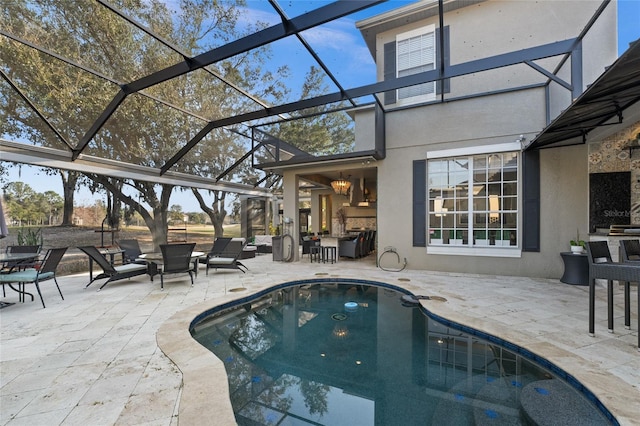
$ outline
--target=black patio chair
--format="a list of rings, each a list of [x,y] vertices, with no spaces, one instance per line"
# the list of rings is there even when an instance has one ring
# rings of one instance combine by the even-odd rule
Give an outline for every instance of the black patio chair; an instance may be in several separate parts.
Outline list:
[[[188,273],[190,277],[192,287],[194,284],[194,278],[193,276],[195,269],[194,263],[191,256],[196,243],[178,243],[176,244],[161,244],[160,247],[162,253],[163,261],[162,271],[160,272],[161,284],[161,289],[163,289],[163,281],[164,275],[171,274]]]
[[[232,238],[223,251],[219,256],[213,257],[208,260],[206,268],[206,272],[207,276],[209,268],[220,269],[236,269],[244,272],[249,269],[243,264],[239,260],[246,243],[245,238]]]
[[[37,291],[42,303],[44,309],[46,308],[40,288],[39,283],[46,280],[53,279],[55,284],[62,299],[64,299],[56,278],[56,270],[60,261],[67,250],[67,247],[59,248],[49,249],[41,263],[34,268],[29,268],[4,274],[0,274],[0,283],[7,284],[14,290],[20,293],[20,300],[24,300],[24,295],[30,295],[33,302],[34,298],[32,294],[24,291],[24,285],[30,283],[35,284]],[[14,288],[12,284],[18,284],[18,289]]]
[[[145,264],[147,263],[143,259],[139,259],[139,255],[143,254],[137,239],[124,239],[122,240],[118,240],[117,244],[124,251],[123,256],[125,263],[130,263]]]
[[[302,240],[301,244],[302,248],[302,256],[303,258],[305,254],[310,255],[312,251],[312,247],[319,247],[320,245],[320,239],[314,239],[310,237],[306,236],[301,238]]]
[[[610,252],[607,241],[591,241],[587,243],[587,252],[589,264],[589,334],[594,336],[595,296],[595,279],[607,279],[608,332],[613,333],[614,328],[613,311],[613,280],[625,282],[640,282],[640,265],[634,265],[630,263],[617,263],[612,261]],[[638,344],[640,349],[640,336]]]
[[[146,274],[148,273],[148,266],[145,264],[132,263],[114,266],[103,256],[95,246],[83,246],[77,248],[88,256],[102,268],[103,272],[92,278],[85,288],[89,287],[93,282],[99,279],[108,278],[97,291],[99,291],[109,283],[114,281]]]
[[[363,233],[358,233],[358,235],[348,240],[340,240],[339,245],[338,252],[340,257],[349,257],[355,259],[361,257],[361,252],[362,242],[364,238]]]

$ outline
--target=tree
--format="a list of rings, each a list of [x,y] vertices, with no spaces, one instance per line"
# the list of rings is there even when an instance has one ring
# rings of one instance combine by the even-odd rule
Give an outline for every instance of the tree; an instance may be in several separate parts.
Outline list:
[[[224,236],[223,222],[227,214],[225,207],[225,200],[228,192],[223,191],[210,191],[213,195],[214,198],[211,207],[208,206],[200,192],[196,188],[192,188],[192,192],[198,201],[200,207],[209,217],[214,228],[214,237],[220,237]]]
[[[8,85],[0,85],[0,99],[7,107],[0,111],[0,132],[35,144],[67,150],[78,142],[120,89],[119,82],[129,82],[183,60],[183,56],[148,36],[97,2],[77,2],[70,0],[43,0],[34,8],[23,2],[5,2],[1,7],[3,26],[9,32],[99,72],[108,78],[101,78],[68,65],[46,54],[34,53],[33,49],[4,37],[0,39],[0,61],[7,66],[7,74],[46,117],[58,133],[53,132]],[[219,75],[259,97],[272,99],[282,95],[281,79],[261,65],[270,51],[265,47],[211,65],[208,71],[200,70],[146,89],[144,94],[129,95],[91,141],[84,153],[106,159],[159,168],[210,120],[255,107],[255,102],[224,84],[211,73]],[[175,13],[162,1],[119,0],[116,7],[179,47],[185,55],[191,56],[243,35],[238,24],[241,1],[181,0],[179,13]],[[86,173],[96,190],[103,188],[114,195],[114,203],[124,202],[130,211],[139,213],[152,233],[156,248],[167,239],[167,213],[174,186],[169,184],[154,184]],[[222,128],[208,135],[174,170],[215,177],[245,149],[246,141]],[[68,174],[65,183],[65,198],[72,197],[66,190],[75,187],[74,175]],[[158,102],[158,98],[175,105],[177,109]],[[265,25],[257,22],[247,33]],[[139,200],[151,206],[148,213]]]
[[[24,221],[27,224],[31,224],[36,216],[33,206],[33,200],[35,199],[36,193],[30,186],[22,182],[10,182],[3,188],[4,198],[6,204],[7,214],[11,217],[13,221],[18,221],[21,226]]]
[[[244,0],[181,0],[178,4],[159,1],[117,0],[116,7],[180,49],[180,53],[143,32],[98,2],[76,2],[72,0],[41,0],[35,8],[28,2],[3,2],[0,10],[4,30],[98,72],[92,74],[5,37],[0,37],[0,62],[6,65],[6,73],[56,130],[51,129],[8,84],[0,85],[0,102],[7,107],[0,110],[0,133],[38,145],[68,150],[75,147],[125,84],[177,63],[264,27],[262,22],[247,26],[239,20]],[[159,169],[210,121],[261,108],[254,100],[219,80],[219,76],[268,103],[280,103],[290,95],[285,83],[289,72],[287,67],[271,70],[263,65],[271,53],[267,45],[235,56],[127,96],[84,149],[83,154]],[[125,203],[129,214],[138,211],[153,235],[155,247],[167,240],[167,212],[175,185],[142,183],[110,176],[85,174],[93,189],[111,191],[115,204]],[[200,176],[216,178],[250,148],[250,140],[237,129],[218,128],[206,135],[172,170]],[[340,152],[348,143],[349,128],[344,114],[322,115],[326,107],[312,109],[318,116],[272,127],[276,134],[310,152],[327,153]],[[224,206],[226,194],[213,192],[213,202],[200,203],[219,233],[226,214]],[[245,161],[222,179],[248,183],[257,182],[263,175]],[[303,88],[303,98],[327,92],[320,70],[313,67]],[[63,223],[70,223],[69,203],[80,178],[72,172],[62,173],[66,204]],[[151,206],[148,213],[140,200]]]
[[[47,191],[42,194],[40,201],[42,207],[41,209],[44,213],[48,213],[46,221],[48,225],[53,225],[55,220],[57,216],[64,206],[64,201],[62,197],[54,191]]]
[[[38,193],[27,184],[20,182],[9,182],[3,189],[8,215],[15,221],[22,225],[46,224],[52,225],[55,217],[62,207],[63,203],[62,199],[58,194],[53,191],[48,191],[44,193]]]
[[[314,155],[325,155],[352,152],[354,143],[354,130],[352,121],[345,112],[328,112],[333,109],[342,105],[328,105],[315,107],[292,114],[295,118],[296,114],[300,116],[309,115],[309,117],[301,118],[279,123],[265,128],[266,132],[297,147],[302,150]],[[319,68],[312,66],[306,75],[301,94],[302,99],[319,96],[328,92],[328,88],[323,78],[323,74]]]
[[[63,213],[62,226],[69,226],[73,224],[73,219],[74,197],[78,182],[81,176],[81,174],[77,172],[64,170],[57,170],[62,180],[63,186]]]
[[[181,206],[176,204],[175,204],[170,207],[170,212],[169,217],[171,221],[182,222],[184,218],[184,214]]]

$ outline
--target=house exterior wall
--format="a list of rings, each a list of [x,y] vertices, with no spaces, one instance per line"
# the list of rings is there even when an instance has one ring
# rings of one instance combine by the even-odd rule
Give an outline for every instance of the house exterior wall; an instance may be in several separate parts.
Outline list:
[[[517,142],[521,134],[530,140],[547,125],[547,114],[551,119],[571,102],[571,93],[565,89],[550,87],[551,99],[548,105],[543,87],[524,90],[401,109],[386,113],[386,158],[378,163],[378,196],[377,211],[378,247],[396,247],[401,257],[407,257],[409,268],[445,271],[559,278],[563,270],[560,252],[569,251],[569,240],[575,237],[577,229],[585,237],[588,229],[588,170],[587,147],[583,145],[540,151],[540,252],[521,252],[522,218],[522,161],[520,161],[519,248],[513,248],[510,256],[470,255],[463,250],[446,254],[429,254],[429,247],[414,247],[411,223],[413,218],[412,161],[425,159],[431,153],[446,149],[466,148]],[[445,15],[445,24],[450,27],[450,65],[577,37],[601,3],[596,1],[578,2],[489,1],[456,10]],[[593,34],[585,38],[582,45],[582,82],[583,88],[595,80],[616,57],[616,4],[612,2],[593,28]],[[445,97],[453,98],[543,82],[546,78],[526,65],[518,65],[452,79],[451,90]],[[378,78],[383,79],[383,45],[395,40],[395,35],[429,24],[438,24],[434,18],[383,32],[376,37]],[[551,72],[559,65],[560,57],[535,62]],[[356,114],[356,135],[371,131]],[[570,60],[559,74],[570,83]]]
[[[369,107],[365,108],[362,108],[357,111],[358,119],[358,126],[360,127],[355,134],[355,138],[354,151],[362,151],[373,150],[375,147],[375,111],[373,107]]]

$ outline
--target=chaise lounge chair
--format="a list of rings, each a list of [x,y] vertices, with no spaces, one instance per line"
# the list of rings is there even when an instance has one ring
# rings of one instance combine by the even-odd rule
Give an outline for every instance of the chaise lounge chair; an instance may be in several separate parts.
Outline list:
[[[219,237],[215,239],[211,249],[207,254],[205,258],[200,258],[198,262],[206,265],[210,259],[214,257],[219,257],[223,253],[225,249],[228,244],[232,239],[231,237]]]
[[[248,268],[238,260],[242,254],[243,249],[246,243],[245,238],[233,238],[228,243],[222,253],[218,256],[209,258],[206,267],[206,272],[207,276],[209,268],[222,269],[238,269],[244,273]]]
[[[108,280],[102,284],[98,291],[105,287],[109,283],[115,281],[140,275],[148,274],[148,268],[146,264],[131,263],[114,266],[102,255],[96,247],[92,246],[77,247],[88,256],[102,268],[103,272],[95,276],[84,288],[88,287],[96,280],[104,278],[108,278]]]

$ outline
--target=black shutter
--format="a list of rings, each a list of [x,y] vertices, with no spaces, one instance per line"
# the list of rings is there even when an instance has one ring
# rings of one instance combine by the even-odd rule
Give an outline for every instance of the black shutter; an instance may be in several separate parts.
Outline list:
[[[396,45],[395,41],[384,44],[384,81],[396,79]],[[392,90],[384,93],[384,105],[392,104],[396,103],[396,91]]]
[[[440,69],[440,37],[443,36],[444,56],[444,64],[446,68],[450,66],[450,26],[444,26],[442,32],[439,27],[436,29],[435,38],[435,43],[436,49],[435,48],[436,59],[436,69]],[[445,79],[442,81],[437,79],[436,86],[436,94],[446,93],[450,93],[450,79]]]
[[[528,252],[540,252],[540,159],[538,150],[530,150],[522,153],[523,173],[523,240],[523,251]]]
[[[426,197],[426,160],[414,160],[413,165],[413,247],[426,247],[426,216],[427,212]]]

